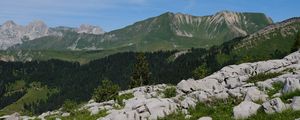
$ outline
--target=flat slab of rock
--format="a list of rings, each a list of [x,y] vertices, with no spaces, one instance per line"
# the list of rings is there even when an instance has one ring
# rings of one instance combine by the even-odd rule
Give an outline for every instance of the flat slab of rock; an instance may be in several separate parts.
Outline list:
[[[251,116],[251,115],[255,115],[257,112],[257,110],[262,106],[260,105],[250,101],[244,101],[237,106],[235,106],[233,110],[235,120],[236,119],[245,119]]]

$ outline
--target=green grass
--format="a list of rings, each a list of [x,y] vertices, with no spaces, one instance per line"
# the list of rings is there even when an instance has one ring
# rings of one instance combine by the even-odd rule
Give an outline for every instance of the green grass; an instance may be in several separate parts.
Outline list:
[[[164,92],[162,93],[164,93],[164,97],[167,98],[171,98],[176,96],[176,88],[174,87],[168,87],[170,88],[166,88]]]
[[[232,99],[227,99],[229,100],[220,100],[209,103],[198,103],[195,107],[188,110],[192,116],[190,119],[191,120],[196,120],[200,118],[201,117],[208,116],[212,117],[213,120],[227,120],[232,119],[232,115],[233,107],[237,105],[239,102]],[[177,112],[179,113],[173,113],[163,118],[158,119],[160,120],[185,120],[185,116],[183,113]]]
[[[280,73],[276,72],[274,73],[261,73],[251,77],[246,81],[249,83],[255,83],[260,81],[264,81],[268,79],[274,78],[283,74],[284,73]]]
[[[292,92],[286,93],[284,94],[280,97],[283,102],[288,102],[288,99],[291,99],[295,96],[300,96],[300,90],[297,90]]]
[[[217,101],[210,103],[198,103],[195,108],[192,108],[187,111],[189,111],[191,116],[193,116],[188,120],[196,120],[202,117],[206,116],[210,116],[214,120],[234,120],[233,117],[233,107],[237,105],[240,101],[235,101],[232,99],[230,99],[226,101]],[[245,120],[293,120],[297,118],[300,118],[300,111],[295,111],[289,110],[291,109],[281,112],[283,113],[270,114],[266,114],[262,108],[258,110],[257,114],[252,116]],[[159,118],[159,120],[185,120],[185,114],[184,114],[180,112],[175,112],[163,118]]]
[[[268,96],[271,97],[275,94],[279,92],[279,90],[280,90],[284,87],[284,83],[280,82],[277,82],[275,83],[271,86],[275,89],[271,89],[267,91]]]
[[[282,113],[268,114],[267,114],[262,110],[264,109],[260,109],[257,113],[258,114],[254,115],[247,119],[248,120],[295,120],[296,118],[300,118],[300,111],[292,111],[291,109],[283,111]]]
[[[125,93],[127,94],[123,94],[116,97],[117,102],[120,106],[124,106],[123,100],[127,100],[134,97],[133,93]]]
[[[44,119],[49,120],[56,120],[56,118],[60,118],[62,120],[96,120],[101,117],[103,117],[107,115],[107,111],[105,110],[99,111],[99,113],[94,115],[93,114],[92,116],[88,110],[83,110],[81,111],[72,112],[70,115],[71,116],[63,117],[56,115],[48,116]]]
[[[105,110],[99,111],[99,113],[94,115],[90,115],[90,112],[86,110],[81,110],[83,111],[79,111],[72,113],[71,114],[71,115],[67,117],[61,117],[62,120],[96,120],[101,117],[103,117],[107,115],[107,111]]]

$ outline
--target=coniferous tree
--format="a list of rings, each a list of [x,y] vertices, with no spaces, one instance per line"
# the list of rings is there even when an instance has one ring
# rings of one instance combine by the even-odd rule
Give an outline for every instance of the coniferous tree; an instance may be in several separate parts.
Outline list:
[[[137,53],[136,59],[137,61],[135,65],[134,64],[133,72],[131,77],[130,88],[132,88],[144,85],[148,85],[150,80],[150,76],[149,65],[148,61],[147,61],[145,56],[144,53],[139,53],[138,55]]]
[[[298,32],[296,36],[296,38],[293,46],[292,47],[291,53],[292,52],[293,52],[297,51],[300,47],[300,32]]]
[[[207,65],[205,64],[202,65],[196,68],[193,72],[193,76],[197,79],[201,79],[207,76],[208,74]]]
[[[94,90],[93,99],[97,102],[101,102],[114,99],[118,96],[119,88],[119,86],[118,85],[113,83],[109,80],[103,80],[101,81],[102,83],[99,87]]]

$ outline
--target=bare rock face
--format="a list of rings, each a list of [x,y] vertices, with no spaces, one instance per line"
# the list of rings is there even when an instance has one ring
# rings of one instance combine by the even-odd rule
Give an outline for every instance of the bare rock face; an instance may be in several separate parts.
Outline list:
[[[25,36],[27,36],[30,38],[28,39],[33,39],[41,37],[41,36],[46,35],[49,33],[48,30],[48,26],[42,21],[34,21],[30,23],[25,27]]]
[[[16,24],[15,22],[10,20],[0,25],[0,50],[5,50],[12,46],[16,45],[17,44],[21,44],[25,41],[31,40],[42,37],[51,35],[60,36],[63,34],[60,30],[65,30],[77,32],[78,33],[95,34],[97,35],[104,34],[104,32],[100,27],[96,26],[88,25],[84,24],[77,28],[60,27],[50,28],[42,21],[34,21],[29,23],[28,25],[24,26]]]
[[[2,25],[0,27],[0,49],[4,50],[16,44],[19,44],[27,40],[33,40],[33,39],[45,36],[50,35],[49,30],[49,29],[45,23],[41,21],[34,21],[30,23],[26,26],[17,25],[15,22],[11,21],[7,21]]]
[[[104,34],[104,31],[102,30],[103,29],[97,26],[95,26],[84,24],[82,24],[77,30],[78,33],[83,33],[92,34],[101,35],[99,34]]]

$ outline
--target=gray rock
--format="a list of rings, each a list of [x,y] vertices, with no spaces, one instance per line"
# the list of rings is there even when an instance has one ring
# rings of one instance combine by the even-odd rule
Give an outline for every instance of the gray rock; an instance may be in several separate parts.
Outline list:
[[[275,98],[273,99],[263,103],[262,105],[264,109],[264,110],[267,114],[271,114],[277,112],[277,113],[281,113],[283,111],[287,109],[286,105],[282,102],[280,98]]]
[[[237,119],[245,119],[251,116],[251,115],[255,115],[256,114],[258,109],[259,109],[261,105],[255,103],[250,101],[243,101],[243,102],[233,108],[234,118]]]
[[[224,91],[225,87],[226,86],[221,83],[216,79],[205,78],[200,80],[199,80],[194,84],[198,85],[196,86],[196,90],[201,90],[211,94],[223,92],[221,91]]]
[[[252,102],[259,101],[266,101],[268,97],[268,95],[267,95],[263,92],[257,89],[259,88],[256,87],[249,87],[251,88],[247,88],[247,90],[245,98],[246,101],[254,101]]]
[[[210,117],[202,117],[197,120],[212,120],[212,118]]]
[[[8,120],[20,120],[20,114],[16,112],[17,113],[10,114],[12,115],[1,116],[0,119],[3,120],[1,119]]]
[[[231,89],[228,90],[228,94],[233,97],[241,98],[243,95],[241,91],[242,88],[238,87],[237,88]]]
[[[291,104],[291,108],[294,110],[300,110],[300,96],[295,96],[297,97],[294,97]]]
[[[185,119],[189,119],[193,116],[190,115],[187,115],[186,114]]]
[[[231,89],[242,86],[244,83],[239,79],[241,78],[236,77],[234,78],[228,78],[226,81],[226,87]]]
[[[196,88],[197,82],[196,81],[192,79],[187,79],[189,80],[183,80],[177,84],[177,89],[182,90],[184,92],[191,92],[195,90],[196,90],[197,86]]]
[[[273,98],[282,96],[282,93],[280,92],[278,93],[274,93],[276,94],[272,95]]]
[[[84,24],[80,25],[80,26],[77,30],[78,33],[82,33],[93,34],[99,35],[100,34],[104,34],[104,31],[98,26],[94,26],[86,24]]]
[[[201,102],[205,102],[209,100],[209,98],[206,92],[202,91],[196,91],[187,95],[189,96],[187,97],[191,97],[196,99]]]
[[[283,94],[284,93],[292,92],[296,90],[300,90],[300,80],[295,78],[287,78],[287,79],[284,86],[283,90]]]
[[[186,97],[182,102],[181,100],[181,105],[182,107],[187,109],[188,108],[197,106],[196,105],[196,100],[192,99],[194,98]]]
[[[218,99],[222,99],[223,100],[228,98],[229,96],[229,94],[227,92],[223,91],[223,92],[215,94],[215,98]]]
[[[300,51],[297,51],[293,53],[288,55],[289,56],[284,57],[284,60],[288,61],[294,64],[299,63],[300,59]]]
[[[60,116],[65,117],[70,116],[70,113],[64,113]]]

